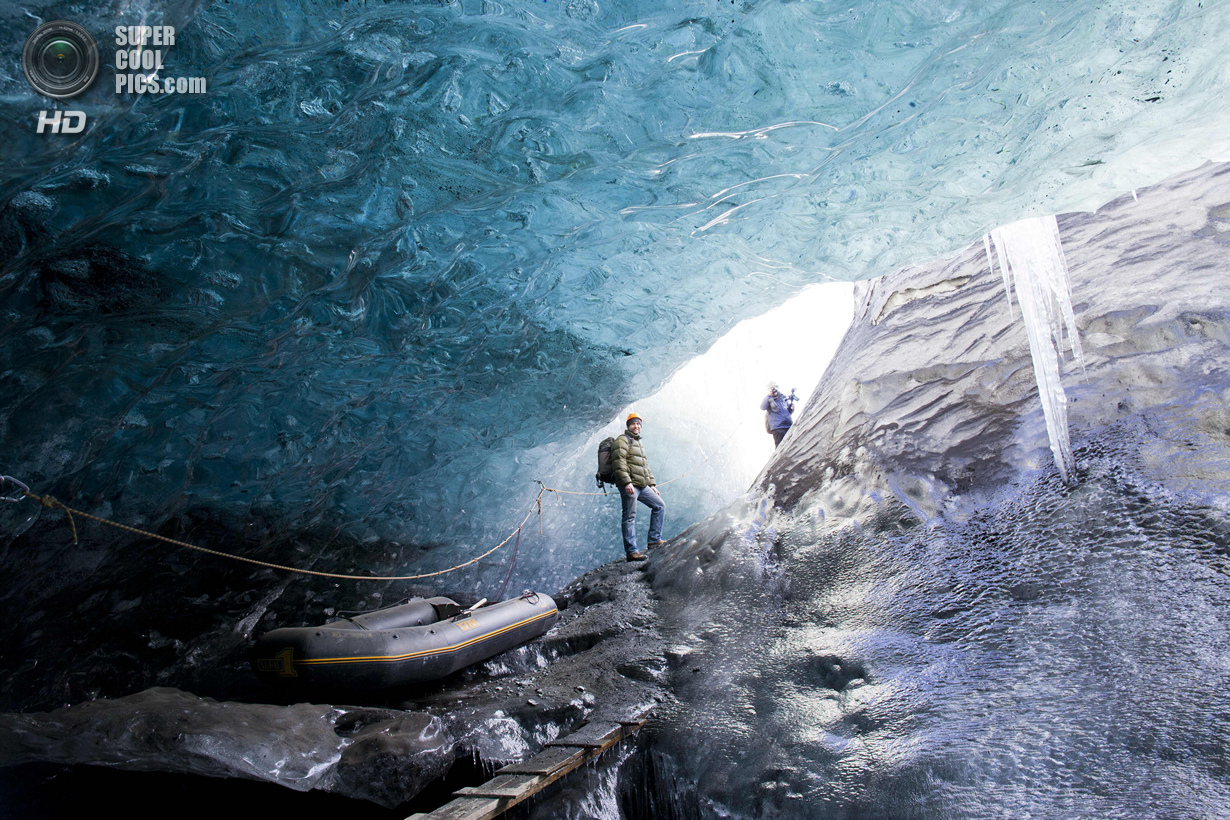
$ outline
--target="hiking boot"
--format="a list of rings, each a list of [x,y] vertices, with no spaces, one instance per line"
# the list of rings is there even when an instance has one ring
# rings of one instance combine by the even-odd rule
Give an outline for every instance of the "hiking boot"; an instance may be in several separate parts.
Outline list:
[[[666,541],[660,539],[647,544],[647,549],[655,549],[666,545]]]
[[[628,562],[642,561],[647,559],[647,555],[643,553],[639,552],[628,553],[626,559]]]

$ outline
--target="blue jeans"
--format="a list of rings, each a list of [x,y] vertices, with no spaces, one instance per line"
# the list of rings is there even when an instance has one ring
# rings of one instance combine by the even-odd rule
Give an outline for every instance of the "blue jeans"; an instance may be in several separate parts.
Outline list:
[[[635,523],[636,517],[636,504],[638,500],[651,509],[651,514],[647,542],[652,544],[660,539],[663,526],[664,510],[664,502],[655,487],[635,488],[631,496],[621,489],[620,493],[622,504],[622,528],[625,551],[628,556],[637,552]]]

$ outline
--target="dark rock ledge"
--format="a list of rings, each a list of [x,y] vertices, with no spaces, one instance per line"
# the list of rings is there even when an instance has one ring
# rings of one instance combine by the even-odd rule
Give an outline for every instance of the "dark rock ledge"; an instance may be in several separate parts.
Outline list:
[[[356,706],[325,702],[271,703],[220,701],[161,686],[116,699],[100,699],[47,712],[0,714],[0,766],[40,763],[104,766],[133,771],[152,771],[269,781],[300,791],[323,790],[392,807],[406,803],[459,765],[489,769],[530,757],[548,743],[592,721],[619,721],[667,698],[665,657],[651,590],[642,566],[620,562],[603,566],[574,581],[556,596],[562,610],[560,622],[544,637],[428,688],[365,696]]]

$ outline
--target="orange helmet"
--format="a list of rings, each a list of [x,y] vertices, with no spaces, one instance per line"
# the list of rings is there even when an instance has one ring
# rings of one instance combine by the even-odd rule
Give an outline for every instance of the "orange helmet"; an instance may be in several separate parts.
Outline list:
[[[640,415],[635,412],[631,412],[627,417],[625,424],[625,426],[629,426],[633,421],[643,421]]]

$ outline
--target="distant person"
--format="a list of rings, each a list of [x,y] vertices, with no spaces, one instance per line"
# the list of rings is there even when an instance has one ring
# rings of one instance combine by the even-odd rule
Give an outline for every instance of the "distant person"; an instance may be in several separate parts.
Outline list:
[[[766,429],[773,436],[776,449],[792,425],[792,415],[797,397],[792,389],[790,396],[786,396],[780,393],[776,382],[771,380],[768,384],[769,393],[761,403],[760,409],[766,411]]]
[[[664,503],[656,487],[656,481],[648,465],[641,441],[642,418],[636,413],[631,413],[627,418],[625,432],[614,439],[611,450],[611,461],[615,478],[615,484],[621,488],[623,541],[628,562],[645,560],[647,555],[636,548],[636,502],[640,501],[651,509],[651,513],[646,548],[656,548],[664,543],[661,539],[664,514]]]

